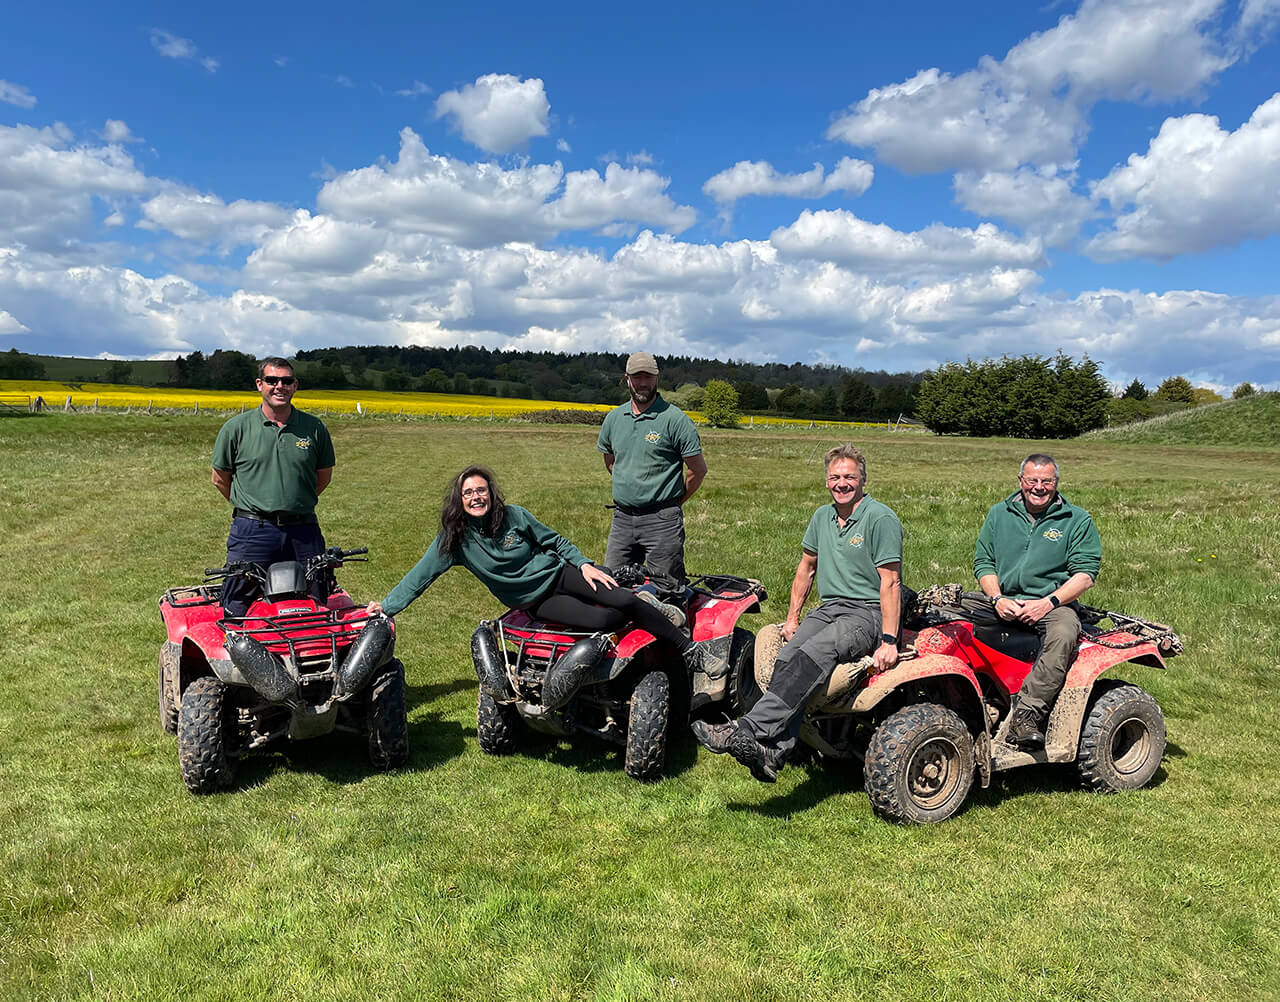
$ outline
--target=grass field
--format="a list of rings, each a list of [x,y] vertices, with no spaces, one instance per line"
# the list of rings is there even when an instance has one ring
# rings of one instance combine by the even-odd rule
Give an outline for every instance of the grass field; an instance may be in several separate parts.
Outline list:
[[[1135,423],[1089,433],[1085,440],[1157,445],[1214,445],[1225,442],[1242,447],[1280,447],[1280,393],[1272,392],[1193,408]]]
[[[1126,669],[1163,704],[1171,744],[1153,787],[1113,798],[1082,793],[1065,767],[1003,774],[952,821],[930,828],[891,827],[872,816],[855,769],[790,767],[773,788],[755,783],[735,762],[677,743],[664,781],[644,787],[624,777],[618,754],[600,743],[537,741],[516,757],[488,758],[477,748],[468,635],[497,605],[465,572],[450,572],[398,620],[410,695],[411,767],[397,774],[370,774],[358,742],[328,741],[245,764],[238,791],[197,800],[180,783],[174,742],[158,728],[154,687],[161,591],[221,561],[229,511],[207,480],[217,417],[42,416],[0,419],[0,522],[8,562],[0,576],[0,862],[0,999],[597,999],[1244,1000],[1280,998],[1280,923],[1276,738],[1280,525],[1274,515],[1280,450],[1055,442],[1068,497],[1096,513],[1106,549],[1102,578],[1089,600],[1175,624],[1188,648],[1166,671]],[[473,458],[495,466],[509,495],[599,558],[607,530],[607,482],[591,428],[353,421],[333,425],[339,466],[320,513],[329,542],[371,547],[372,563],[340,572],[357,599],[383,596],[428,544],[445,478]],[[688,566],[762,577],[773,596],[753,626],[781,618],[804,524],[822,498],[820,456],[832,440],[816,433],[705,432],[710,476],[688,510]],[[873,492],[903,517],[908,582],[968,581],[973,539],[987,506],[1011,488],[1025,442],[864,433]]]

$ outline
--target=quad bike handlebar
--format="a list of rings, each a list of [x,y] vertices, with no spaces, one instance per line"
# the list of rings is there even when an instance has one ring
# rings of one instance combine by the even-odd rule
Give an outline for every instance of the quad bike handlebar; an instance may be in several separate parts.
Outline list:
[[[305,568],[305,579],[310,581],[324,571],[341,567],[346,562],[368,562],[367,557],[361,556],[368,553],[367,546],[346,550],[333,545],[321,553],[308,558]],[[249,561],[235,561],[218,568],[204,568],[205,580],[215,580],[234,575],[244,575],[264,584],[266,583],[266,570],[259,564]]]

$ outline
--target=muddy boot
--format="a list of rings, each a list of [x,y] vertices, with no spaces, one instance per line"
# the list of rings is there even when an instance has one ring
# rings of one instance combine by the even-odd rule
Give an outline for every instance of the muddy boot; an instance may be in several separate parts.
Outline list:
[[[1004,742],[1024,750],[1043,749],[1045,741],[1044,733],[1040,730],[1038,714],[1031,708],[1016,703],[1010,713],[1010,719],[1004,735]]]
[[[722,754],[729,751],[730,743],[738,727],[738,723],[734,721],[712,724],[705,721],[694,721],[691,725],[691,729],[698,743],[708,750],[715,754]]]
[[[652,592],[641,590],[635,593],[637,598],[656,608],[677,628],[683,628],[686,624],[686,616],[678,607],[661,601]]]

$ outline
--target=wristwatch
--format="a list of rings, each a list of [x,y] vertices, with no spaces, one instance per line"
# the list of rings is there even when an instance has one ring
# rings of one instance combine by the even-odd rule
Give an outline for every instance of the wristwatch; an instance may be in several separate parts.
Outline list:
[[[1060,607],[1061,603],[1055,594],[1051,594],[1048,598],[1048,600],[1052,606],[1055,609]]]
[[[888,633],[882,633],[881,637],[882,643],[896,645],[897,641],[896,635]]]

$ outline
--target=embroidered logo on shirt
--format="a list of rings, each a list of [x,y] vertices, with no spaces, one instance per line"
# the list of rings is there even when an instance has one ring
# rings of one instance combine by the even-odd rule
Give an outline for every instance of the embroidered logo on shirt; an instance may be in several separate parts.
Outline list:
[[[1056,529],[1046,529],[1042,537],[1054,542],[1064,538],[1064,533]]]
[[[514,531],[509,531],[504,537],[501,542],[502,549],[512,549],[518,546],[520,541],[519,535]]]
[[[657,432],[650,432],[645,435],[645,440],[650,443],[656,443],[660,438],[660,434]]]
[[[861,533],[857,533],[850,537],[849,544],[856,547],[861,547],[864,541],[864,537]]]
[[[301,449],[307,449],[312,444],[310,438],[300,438],[295,441],[295,446]]]

